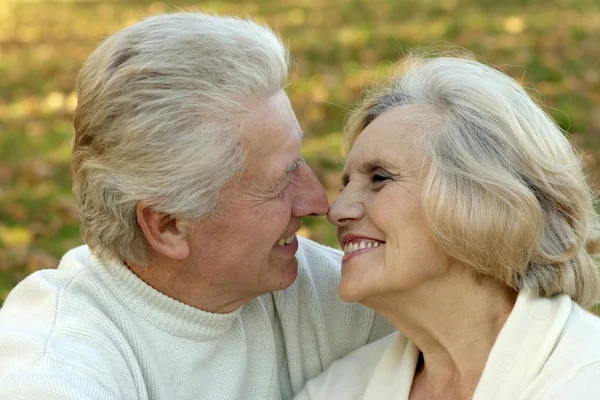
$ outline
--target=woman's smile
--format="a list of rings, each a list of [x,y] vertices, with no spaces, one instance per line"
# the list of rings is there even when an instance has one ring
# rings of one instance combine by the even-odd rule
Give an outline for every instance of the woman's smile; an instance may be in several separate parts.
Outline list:
[[[344,256],[342,261],[345,262],[351,258],[360,254],[377,250],[385,245],[385,242],[373,239],[367,238],[355,238],[345,243],[344,248]]]

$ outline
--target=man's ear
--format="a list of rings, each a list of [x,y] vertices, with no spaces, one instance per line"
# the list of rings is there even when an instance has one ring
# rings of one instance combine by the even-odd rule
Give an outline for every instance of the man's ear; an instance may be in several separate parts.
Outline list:
[[[189,224],[185,221],[164,213],[159,212],[139,201],[136,208],[136,214],[138,223],[146,238],[150,246],[158,253],[174,260],[182,260],[188,257],[190,250],[187,239],[187,229]]]

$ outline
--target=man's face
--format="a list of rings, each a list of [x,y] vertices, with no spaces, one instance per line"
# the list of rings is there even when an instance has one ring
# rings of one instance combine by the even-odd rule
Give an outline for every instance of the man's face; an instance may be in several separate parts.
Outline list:
[[[282,91],[265,100],[250,113],[245,121],[242,140],[247,150],[247,167],[239,180],[235,180],[222,189],[217,216],[203,219],[195,224],[189,239],[191,252],[187,260],[188,266],[203,280],[219,290],[224,297],[248,300],[264,293],[289,287],[297,277],[297,262],[295,255],[299,244],[294,233],[301,227],[301,217],[313,214],[323,215],[327,213],[328,203],[325,192],[312,171],[301,159],[302,133],[286,93]]]

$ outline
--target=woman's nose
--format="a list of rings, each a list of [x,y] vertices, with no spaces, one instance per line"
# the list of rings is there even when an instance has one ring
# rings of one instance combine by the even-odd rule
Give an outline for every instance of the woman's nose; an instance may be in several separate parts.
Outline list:
[[[363,218],[365,211],[363,205],[355,198],[356,196],[347,192],[342,192],[333,203],[330,207],[327,216],[328,220],[334,225],[338,227],[342,227],[359,220]]]

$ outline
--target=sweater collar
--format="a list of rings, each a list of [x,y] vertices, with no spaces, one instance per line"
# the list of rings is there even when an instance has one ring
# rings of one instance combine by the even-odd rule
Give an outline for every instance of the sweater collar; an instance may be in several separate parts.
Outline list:
[[[115,298],[134,314],[161,330],[180,337],[187,337],[198,340],[211,340],[215,339],[228,330],[239,315],[243,306],[227,314],[220,314],[204,311],[190,306],[172,298],[156,290],[137,276],[122,263],[111,261],[100,260],[90,253],[90,261],[91,269]]]

